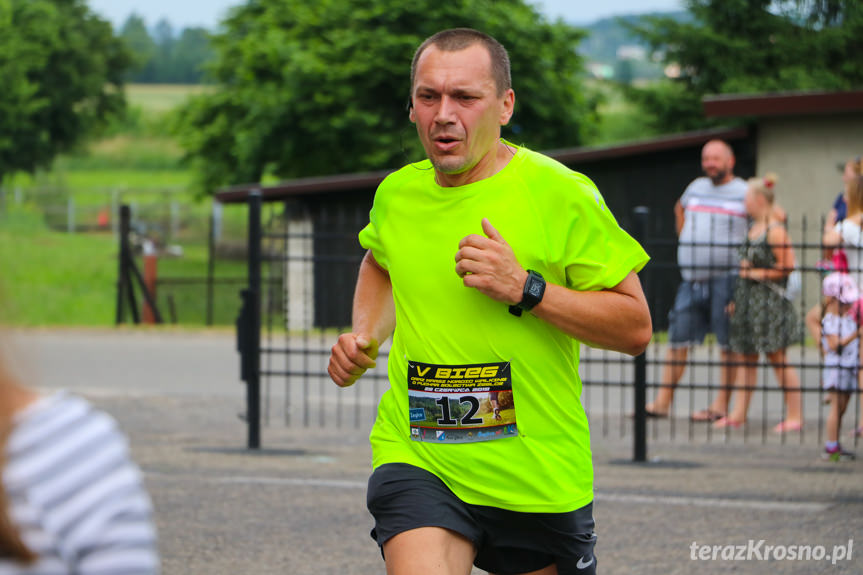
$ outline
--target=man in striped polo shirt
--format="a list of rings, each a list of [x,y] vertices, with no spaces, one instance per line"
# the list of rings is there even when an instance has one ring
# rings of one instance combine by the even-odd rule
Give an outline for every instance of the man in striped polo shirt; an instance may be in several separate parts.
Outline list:
[[[714,333],[720,348],[720,389],[709,407],[691,415],[694,421],[715,421],[726,414],[735,371],[736,355],[728,348],[729,324],[726,308],[732,297],[738,269],[737,250],[747,231],[747,217],[743,202],[747,187],[746,182],[733,174],[735,159],[731,147],[722,140],[710,140],[702,148],[701,165],[705,175],[691,182],[674,208],[676,228],[679,237],[678,260],[682,278],[669,319],[669,344],[660,388],[654,401],[646,407],[649,416],[664,417],[669,415],[675,387],[683,375],[690,347],[702,343],[708,332]]]

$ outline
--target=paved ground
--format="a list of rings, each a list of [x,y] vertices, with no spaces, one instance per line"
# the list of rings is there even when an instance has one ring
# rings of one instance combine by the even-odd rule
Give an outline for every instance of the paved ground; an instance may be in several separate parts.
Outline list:
[[[238,368],[232,333],[101,331],[31,331],[15,334],[14,356],[22,359],[23,370],[46,388],[64,387],[79,392],[116,416],[131,438],[134,456],[144,471],[155,503],[165,574],[384,574],[383,562],[367,534],[372,524],[363,502],[370,458],[366,427],[345,423],[341,428],[289,427],[274,423],[263,431],[264,449],[257,453],[245,450],[246,427],[236,414],[243,410],[243,388],[237,377]],[[770,574],[863,573],[863,478],[861,462],[835,464],[820,461],[813,436],[785,445],[774,442],[707,441],[698,427],[690,444],[686,431],[667,436],[668,421],[653,430],[649,464],[631,464],[630,436],[596,431],[595,440],[599,572],[606,574],[730,573]],[[830,555],[831,560],[788,560],[790,554]],[[606,421],[612,429],[626,429],[627,421]],[[740,552],[750,560],[721,559]],[[715,552],[717,560],[691,559],[710,556]]]

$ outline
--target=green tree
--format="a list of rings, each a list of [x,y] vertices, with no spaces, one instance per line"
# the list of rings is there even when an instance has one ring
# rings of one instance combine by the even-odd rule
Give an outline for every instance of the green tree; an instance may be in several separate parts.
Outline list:
[[[204,82],[205,64],[211,60],[214,54],[210,42],[209,35],[205,29],[195,27],[193,28],[184,28],[174,44],[171,56],[172,64],[171,68],[172,74],[164,81],[189,84],[196,84]]]
[[[0,96],[0,182],[16,172],[32,172],[41,167],[47,167],[57,154],[73,150],[88,136],[104,126],[111,117],[122,112],[125,102],[123,94],[123,77],[131,60],[122,42],[114,36],[110,24],[92,13],[84,0],[0,0]]]
[[[634,32],[647,41],[655,53],[661,54],[665,62],[680,69],[680,77],[643,89],[634,89],[630,93],[655,115],[657,127],[665,131],[676,131],[706,126],[701,100],[704,95],[728,93],[757,93],[794,90],[839,90],[863,86],[863,63],[857,56],[863,49],[863,5],[857,0],[688,0],[686,4],[693,19],[684,21],[667,17],[646,17],[641,24],[630,25]]]
[[[158,46],[148,31],[145,20],[139,15],[132,13],[121,27],[120,36],[134,57],[134,68],[129,72],[128,79],[133,82],[148,83],[153,82],[156,76],[156,62],[158,54]]]
[[[447,27],[470,26],[490,33],[510,49],[517,106],[512,124],[504,129],[504,136],[537,149],[579,144],[592,131],[595,123],[594,108],[582,92],[582,61],[575,50],[584,33],[561,22],[548,23],[524,0],[417,0],[405,3],[400,0],[253,0],[234,9],[212,40],[217,56],[211,70],[220,90],[192,100],[181,113],[180,138],[207,191],[226,184],[259,181],[265,173],[284,178],[389,168],[423,157],[406,109],[409,92],[409,66],[414,50],[425,37]]]
[[[177,75],[174,68],[173,56],[174,56],[176,41],[173,28],[168,20],[163,18],[158,21],[154,29],[153,36],[153,41],[155,45],[155,54],[153,62],[154,73],[152,81],[160,83],[167,82],[174,82],[173,78]]]
[[[624,58],[616,61],[614,69],[614,80],[625,86],[628,86],[632,84],[634,77],[634,65],[632,59]]]

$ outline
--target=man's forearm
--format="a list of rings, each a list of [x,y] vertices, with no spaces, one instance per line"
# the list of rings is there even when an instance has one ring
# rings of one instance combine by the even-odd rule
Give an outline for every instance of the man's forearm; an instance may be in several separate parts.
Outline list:
[[[365,256],[361,264],[354,296],[352,320],[354,333],[366,335],[376,340],[379,344],[386,340],[392,333],[395,327],[395,315],[392,291],[392,286],[388,273],[375,260],[370,250]]]
[[[652,326],[649,310],[636,273],[631,273],[616,287],[608,290],[581,292],[574,291],[562,286],[548,284],[543,299],[530,313],[553,325],[565,333],[591,346],[637,355],[644,351],[652,336]]]

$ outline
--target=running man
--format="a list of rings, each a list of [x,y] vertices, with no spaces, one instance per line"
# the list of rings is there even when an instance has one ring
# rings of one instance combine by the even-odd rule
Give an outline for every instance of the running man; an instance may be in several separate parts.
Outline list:
[[[648,307],[636,274],[649,260],[643,249],[618,225],[592,181],[545,156],[501,139],[499,129],[511,119],[515,100],[506,50],[495,39],[472,29],[452,29],[433,35],[417,49],[412,63],[410,116],[429,159],[400,169],[381,183],[360,242],[368,250],[360,267],[353,308],[353,332],[341,335],[332,350],[328,373],[339,386],[350,386],[375,362],[379,343],[393,335],[388,364],[390,388],[382,397],[371,437],[374,469],[366,498],[376,523],[371,535],[382,548],[388,574],[469,574],[473,565],[494,574],[595,574],[592,464],[588,423],[580,400],[582,384],[577,373],[580,343],[635,355],[645,350],[652,332]],[[494,392],[511,392],[512,402],[504,422],[476,416],[480,404]]]

